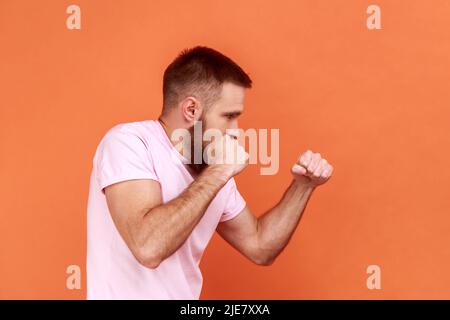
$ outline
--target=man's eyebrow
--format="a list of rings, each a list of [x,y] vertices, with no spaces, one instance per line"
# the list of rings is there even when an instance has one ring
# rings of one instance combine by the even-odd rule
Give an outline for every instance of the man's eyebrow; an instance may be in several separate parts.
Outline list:
[[[225,112],[221,114],[224,116],[238,116],[242,114],[242,111],[232,111],[230,112]]]

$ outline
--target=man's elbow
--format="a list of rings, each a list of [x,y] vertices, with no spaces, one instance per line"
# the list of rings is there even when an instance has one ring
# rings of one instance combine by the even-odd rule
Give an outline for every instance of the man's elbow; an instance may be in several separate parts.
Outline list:
[[[150,250],[147,248],[138,248],[135,253],[135,256],[139,263],[145,267],[151,269],[155,269],[160,265],[163,260],[159,254],[154,250]]]
[[[256,257],[253,260],[254,263],[261,266],[270,266],[274,263],[275,259],[275,257],[273,257],[265,255],[260,255]]]

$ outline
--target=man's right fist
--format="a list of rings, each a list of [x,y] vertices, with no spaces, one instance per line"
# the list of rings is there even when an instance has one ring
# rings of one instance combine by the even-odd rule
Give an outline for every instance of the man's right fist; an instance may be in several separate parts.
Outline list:
[[[238,143],[238,139],[236,139],[227,134],[217,137],[216,135],[214,139],[205,149],[205,161],[209,166],[217,168],[229,178],[233,177],[244,169],[248,165],[249,155],[242,146]]]

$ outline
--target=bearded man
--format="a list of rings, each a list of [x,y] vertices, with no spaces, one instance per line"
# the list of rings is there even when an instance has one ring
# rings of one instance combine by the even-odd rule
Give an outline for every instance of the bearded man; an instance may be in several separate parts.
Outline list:
[[[248,166],[248,156],[235,135],[228,133],[238,129],[238,117],[243,112],[245,91],[252,87],[252,79],[232,60],[214,49],[198,46],[181,52],[164,72],[162,113],[158,119],[117,124],[107,132],[96,149],[91,176],[88,204],[87,299],[198,299],[201,293],[202,277],[199,264],[204,251],[214,232],[218,232],[226,241],[254,263],[266,266],[270,266],[288,243],[298,224],[312,192],[331,177],[333,167],[319,154],[308,150],[302,153],[292,168],[293,179],[278,204],[258,217],[253,214],[237,188],[234,177]],[[218,138],[206,141],[200,137],[210,128],[220,133]],[[213,150],[214,157],[193,160],[195,153],[203,155],[208,148]],[[227,161],[232,150],[234,161]]]

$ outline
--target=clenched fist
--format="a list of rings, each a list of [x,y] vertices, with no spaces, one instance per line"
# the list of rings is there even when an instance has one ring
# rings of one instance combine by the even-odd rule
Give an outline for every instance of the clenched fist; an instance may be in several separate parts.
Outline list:
[[[301,155],[296,164],[295,163],[291,170],[296,180],[306,184],[307,185],[315,187],[324,183],[331,177],[333,171],[333,167],[326,159],[322,158],[320,153],[314,153],[310,150],[307,150]]]
[[[206,161],[210,167],[214,167],[218,169],[229,178],[234,176],[243,170],[249,164],[249,156],[243,147],[239,144],[237,139],[236,139],[226,134],[211,142],[205,149]]]

